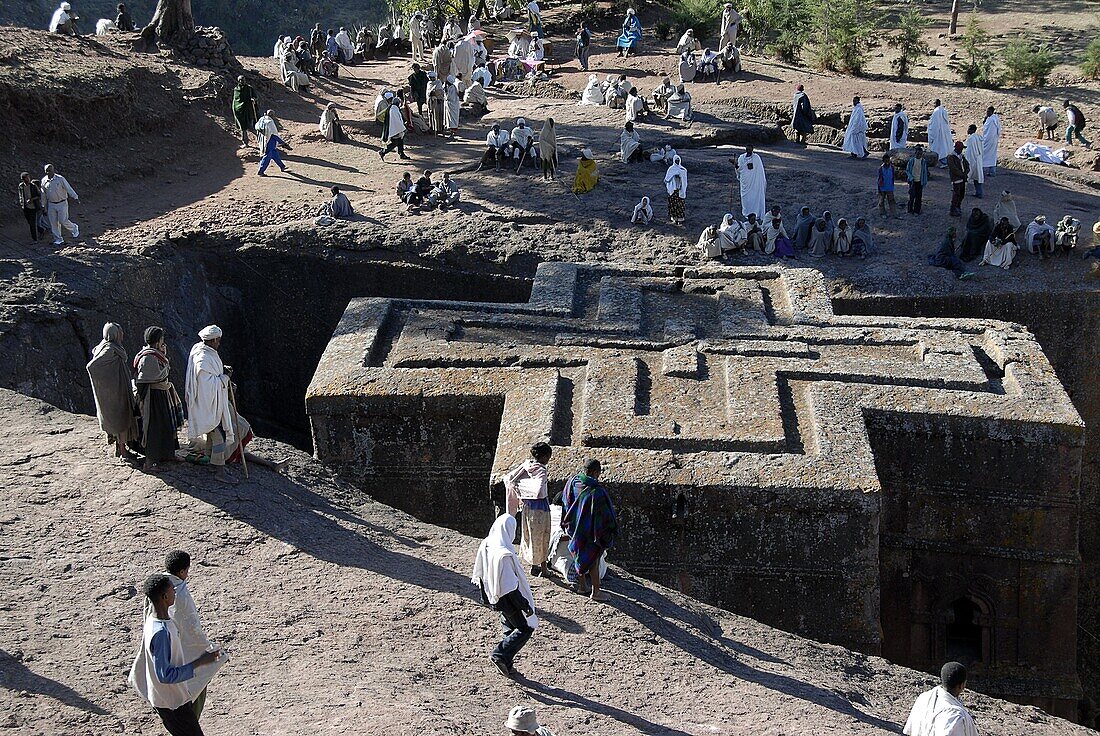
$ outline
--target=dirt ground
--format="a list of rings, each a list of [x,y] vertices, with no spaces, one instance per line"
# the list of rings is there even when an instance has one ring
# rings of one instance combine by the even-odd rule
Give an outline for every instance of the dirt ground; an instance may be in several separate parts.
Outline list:
[[[931,678],[885,661],[795,637],[693,601],[615,569],[607,582],[611,602],[594,604],[551,579],[536,579],[533,588],[542,624],[516,663],[524,676],[513,682],[501,677],[486,658],[498,630],[493,614],[475,601],[468,575],[478,540],[424,524],[368,499],[301,453],[261,440],[257,452],[292,457],[286,477],[253,467],[251,479],[231,488],[214,483],[208,468],[178,465],[157,477],[136,471],[111,459],[94,420],[0,389],[0,676],[0,728],[13,736],[49,734],[159,733],[159,722],[126,685],[126,676],[140,636],[141,604],[137,588],[171,548],[185,547],[192,556],[190,584],[211,639],[227,649],[231,659],[210,685],[203,721],[210,734],[497,734],[510,707],[521,703],[535,707],[543,724],[559,735],[852,734],[897,733],[916,694],[931,685]],[[1088,733],[1036,710],[966,693],[982,734],[1019,735]]]

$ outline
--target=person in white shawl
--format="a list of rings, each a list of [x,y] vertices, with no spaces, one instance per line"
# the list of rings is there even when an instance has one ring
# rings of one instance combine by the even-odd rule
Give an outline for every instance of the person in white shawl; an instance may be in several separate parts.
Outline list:
[[[968,136],[964,144],[964,157],[969,165],[969,177],[973,184],[976,198],[983,198],[984,171],[983,167],[984,156],[982,136],[977,131],[977,126],[972,124],[967,129]]]
[[[181,550],[169,552],[165,559],[166,574],[175,591],[175,600],[168,610],[171,621],[176,624],[185,662],[195,661],[206,652],[218,651],[219,647],[215,646],[205,634],[197,607],[188,585],[191,561],[190,555]],[[207,687],[212,678],[228,660],[222,657],[210,667],[203,667],[195,672],[195,676],[186,682],[187,689],[193,697],[192,704],[196,716],[200,717],[205,703]],[[146,617],[156,613],[148,599],[144,608]]]
[[[904,149],[907,145],[907,139],[909,131],[909,118],[902,104],[898,103],[895,107],[895,112],[891,120],[889,150]]]
[[[1055,228],[1047,223],[1046,216],[1041,214],[1035,217],[1028,225],[1025,232],[1024,243],[1030,253],[1039,255],[1041,259],[1047,259],[1053,252],[1054,248]]]
[[[62,2],[58,8],[54,11],[49,24],[49,31],[52,33],[57,33],[76,36],[77,34],[75,21],[80,19],[72,11],[71,5],[67,2]]]
[[[279,36],[276,41],[273,48],[273,57],[277,62],[281,62],[284,57],[286,51],[289,46],[292,39],[288,36]]]
[[[666,171],[664,181],[668,195],[668,202],[669,220],[674,224],[684,224],[686,217],[686,197],[688,189],[688,171],[682,164],[681,158],[677,156]]]
[[[446,127],[449,129],[451,137],[454,137],[460,125],[460,117],[461,101],[458,94],[455,77],[453,76],[448,76],[444,89],[444,104]]]
[[[720,41],[719,46],[723,47],[728,43],[732,44],[736,47],[737,39],[742,18],[731,2],[727,2],[724,6],[721,19]]]
[[[649,155],[649,157],[651,162],[669,164],[673,162],[677,155],[677,151],[671,145],[667,144],[662,148],[659,148]]]
[[[869,154],[867,143],[867,136],[868,126],[866,116],[859,96],[855,96],[853,100],[853,108],[847,126],[843,142],[843,150],[849,153],[852,158],[866,158]]]
[[[719,242],[718,227],[711,225],[705,228],[702,232],[696,245],[700,250],[701,256],[704,260],[714,258],[722,258],[722,251]]]
[[[735,219],[732,213],[726,213],[719,228],[719,245],[723,253],[737,252],[743,250],[746,237],[742,223]]]
[[[127,447],[128,442],[139,438],[137,422],[137,406],[132,384],[129,358],[122,344],[124,331],[120,325],[108,322],[103,327],[102,340],[93,350],[90,361],[86,367],[91,383],[97,416],[101,428],[115,446],[115,456],[133,461],[136,457]]]
[[[637,161],[642,159],[642,155],[640,143],[640,137],[632,122],[627,121],[620,136],[620,149],[621,159],[623,163],[629,163],[633,160]]]
[[[691,94],[687,92],[684,83],[677,86],[676,91],[668,98],[668,111],[665,118],[679,118],[686,122],[691,122],[693,115]]]
[[[322,113],[319,123],[319,129],[324,138],[329,141],[339,143],[345,142],[347,138],[343,131],[336,107],[335,103],[328,103],[325,109]]]
[[[462,74],[462,79],[467,80],[471,79],[474,67],[474,56],[475,48],[473,42],[467,39],[459,41],[454,45],[452,64],[452,71],[456,76]]]
[[[1018,215],[1015,200],[1008,190],[1003,190],[1001,196],[994,208],[992,218],[995,223],[999,223],[1002,218],[1007,218],[1009,222],[1015,231],[1021,227],[1021,221]]]
[[[481,542],[475,557],[471,580],[479,589],[483,602],[499,612],[504,635],[500,643],[495,647],[490,656],[491,661],[505,677],[515,677],[514,660],[519,651],[530,639],[538,625],[531,588],[516,550],[513,545],[517,523],[514,517],[505,513],[495,520],[486,538]]]
[[[650,225],[653,217],[653,210],[648,196],[643,196],[637,205],[635,205],[631,219],[631,224]]]
[[[695,51],[698,43],[695,37],[693,29],[688,28],[679,40],[676,49],[677,54],[682,54]]]
[[[286,87],[292,91],[297,92],[302,88],[311,86],[311,82],[310,77],[306,73],[299,70],[297,56],[292,48],[288,48],[285,52],[281,64],[281,73],[283,82]]]
[[[484,115],[489,112],[487,105],[487,96],[483,86],[480,81],[475,79],[466,90],[463,99],[464,104],[468,105],[475,116],[479,117]]]
[[[987,110],[982,132],[983,152],[983,167],[985,175],[996,176],[997,158],[1000,140],[1002,133],[1002,126],[999,116],[995,111],[995,107],[989,106]]]
[[[928,150],[934,152],[941,168],[946,167],[946,160],[953,150],[954,141],[947,111],[938,98],[934,102],[934,108],[927,127]]]
[[[923,693],[917,698],[903,729],[904,736],[977,736],[977,730],[972,716],[959,699],[966,685],[967,675],[965,667],[958,662],[947,662],[941,670],[941,685]]]
[[[335,37],[335,41],[340,51],[343,58],[343,63],[347,64],[351,63],[355,54],[354,50],[354,46],[348,33],[344,27],[340,27],[339,31]]]
[[[583,91],[581,97],[580,105],[600,106],[604,104],[604,95],[599,77],[595,74],[589,74],[587,85]]]
[[[268,110],[259,118],[254,127],[260,152],[266,151],[267,143],[269,138],[278,133],[278,127],[273,118],[273,110]]]
[[[632,122],[637,122],[639,118],[645,114],[645,101],[638,95],[637,88],[632,87],[627,96],[625,102],[626,120]]]
[[[743,216],[747,217],[751,213],[762,219],[767,210],[765,202],[766,198],[766,176],[761,157],[755,153],[753,146],[747,144],[745,153],[739,156],[736,161],[736,168],[739,185]]]

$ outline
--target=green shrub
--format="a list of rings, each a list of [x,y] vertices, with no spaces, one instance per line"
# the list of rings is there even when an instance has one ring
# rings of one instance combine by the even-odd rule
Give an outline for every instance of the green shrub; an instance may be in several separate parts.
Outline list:
[[[673,31],[677,34],[681,34],[690,28],[694,30],[696,39],[704,39],[718,32],[723,6],[723,0],[679,0],[672,5],[670,18]]]
[[[908,77],[913,66],[924,56],[930,52],[930,48],[922,35],[931,22],[915,7],[911,6],[899,16],[896,34],[891,37],[889,44],[899,50],[899,56],[891,63],[899,77],[904,78]]]
[[[1051,72],[1057,64],[1057,58],[1049,46],[1045,44],[1033,45],[1022,38],[1008,43],[1000,55],[1004,68],[1004,78],[1007,83],[1014,86],[1044,86]]]
[[[1087,78],[1096,79],[1100,78],[1100,38],[1091,41],[1085,51],[1085,59],[1082,65],[1082,71]]]
[[[959,38],[965,58],[949,63],[949,67],[958,74],[966,85],[972,87],[991,87],[996,86],[994,71],[994,58],[989,48],[989,36],[975,14],[971,12],[964,35]]]
[[[772,54],[782,60],[792,62],[797,59],[806,42],[806,29],[810,20],[808,0],[747,0],[741,10],[742,18],[742,44],[752,52]]]
[[[814,61],[821,69],[837,71],[858,75],[862,73],[867,51],[872,47],[877,23],[867,3],[862,0],[814,0],[811,19],[812,35],[816,36],[814,48]]]
[[[659,21],[655,23],[654,31],[657,39],[664,41],[669,40],[672,34],[672,28],[669,22],[663,21]]]

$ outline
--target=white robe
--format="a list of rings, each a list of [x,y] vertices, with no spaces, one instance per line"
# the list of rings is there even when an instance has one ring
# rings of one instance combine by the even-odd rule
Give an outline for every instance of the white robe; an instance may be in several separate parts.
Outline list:
[[[262,152],[266,151],[267,143],[269,137],[277,134],[278,130],[276,124],[272,118],[265,114],[257,121],[254,127],[256,132],[260,151]]]
[[[719,245],[723,251],[732,250],[737,250],[743,246],[745,239],[744,229],[741,223],[735,219],[732,214],[728,213],[724,216],[719,229]]]
[[[449,129],[457,129],[459,125],[461,102],[458,94],[456,85],[449,83],[444,86],[444,102],[445,118],[446,124]]]
[[[940,685],[918,696],[903,729],[904,736],[977,736],[977,730],[972,717],[962,703]]]
[[[745,154],[741,154],[737,160],[737,168],[743,216],[747,217],[750,214],[756,214],[759,221],[767,211],[765,202],[766,196],[766,177],[761,157],[754,152],[750,158]],[[747,166],[750,161],[754,164],[751,170]]]
[[[335,35],[335,40],[344,57],[344,63],[350,62],[354,55],[354,47],[346,30],[342,30]]]
[[[1018,215],[1015,201],[1012,194],[1002,195],[994,208],[992,218],[994,224],[999,223],[1001,219],[1007,217],[1010,223],[1015,230],[1019,229],[1021,225],[1021,221]]]
[[[718,47],[724,47],[727,42],[736,45],[737,38],[741,21],[741,17],[735,8],[723,9],[721,21],[720,42]]]
[[[1017,244],[1011,241],[1006,242],[997,247],[992,241],[987,241],[982,259],[980,265],[992,265],[1008,270],[1011,266],[1018,250]]]
[[[588,82],[582,94],[580,105],[604,105],[604,96],[599,79],[595,74],[590,74]]]
[[[626,120],[632,122],[636,122],[639,116],[642,112],[644,108],[644,103],[640,96],[635,95],[626,97]]]
[[[722,256],[722,251],[720,245],[717,229],[712,226],[708,226],[701,234],[697,244],[704,258],[718,258]]]
[[[680,198],[686,200],[688,188],[688,173],[685,167],[681,163],[675,162],[666,170],[664,181],[669,196],[678,191]],[[677,185],[677,177],[679,177],[678,186]]]
[[[516,519],[508,514],[502,514],[494,522],[487,536],[481,543],[476,554],[471,579],[474,584],[480,584],[490,604],[495,605],[504,596],[513,591],[518,590],[532,607],[532,615],[526,616],[527,624],[534,629],[538,626],[538,620],[534,612],[534,598],[519,557],[513,545],[516,531]]]
[[[56,33],[59,27],[70,22],[71,14],[63,10],[60,7],[53,12],[49,26],[49,31],[52,33]]]
[[[994,113],[985,120],[982,136],[983,148],[983,166],[987,168],[995,167],[997,163],[997,158],[999,143],[1002,133],[1002,127],[999,115]]]
[[[843,150],[859,157],[864,157],[867,153],[867,134],[868,126],[862,102],[854,105],[846,130],[843,142]]]
[[[632,223],[638,223],[647,224],[651,222],[653,215],[653,210],[648,197],[644,197],[634,208],[631,220]]]
[[[969,135],[965,142],[965,146],[963,156],[970,166],[969,176],[970,180],[984,184],[983,155],[982,136],[976,132]]]
[[[640,137],[637,131],[629,132],[623,130],[620,136],[620,147],[621,159],[625,164],[630,157],[640,146]]]
[[[474,65],[474,47],[472,43],[464,40],[459,42],[455,45],[453,53],[452,66],[453,73],[462,75],[463,80],[470,80],[472,76]]]
[[[225,374],[223,364],[217,350],[200,341],[191,348],[185,382],[185,394],[188,411],[187,434],[189,439],[195,440],[219,427],[225,432],[227,446],[235,442],[234,424],[228,398],[229,377]]]
[[[889,148],[891,150],[903,148],[907,147],[907,140],[909,129],[909,119],[906,111],[902,110],[894,115],[891,120]],[[901,131],[900,137],[895,137],[895,132],[900,125]]]
[[[942,104],[934,109],[929,121],[927,129],[928,144],[929,150],[935,153],[938,160],[944,160],[953,150],[954,144],[947,111]]]

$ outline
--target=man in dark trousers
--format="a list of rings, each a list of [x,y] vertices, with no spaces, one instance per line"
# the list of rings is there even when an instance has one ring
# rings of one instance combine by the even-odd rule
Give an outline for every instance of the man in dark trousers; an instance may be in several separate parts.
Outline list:
[[[418,114],[422,116],[427,99],[427,87],[429,80],[427,73],[423,71],[418,63],[412,63],[412,73],[408,76],[408,81],[411,94],[417,105],[418,109]]]
[[[1091,149],[1091,142],[1084,138],[1081,131],[1083,130],[1086,124],[1085,117],[1079,108],[1072,104],[1070,100],[1065,100],[1063,106],[1066,111],[1067,118],[1066,141],[1067,145],[1073,145],[1074,139],[1078,140],[1088,148]]]
[[[947,167],[952,186],[952,196],[950,212],[950,216],[961,216],[961,206],[965,193],[966,182],[968,178],[970,168],[968,162],[961,156],[965,145],[960,141],[955,141],[954,150],[947,158]]]

